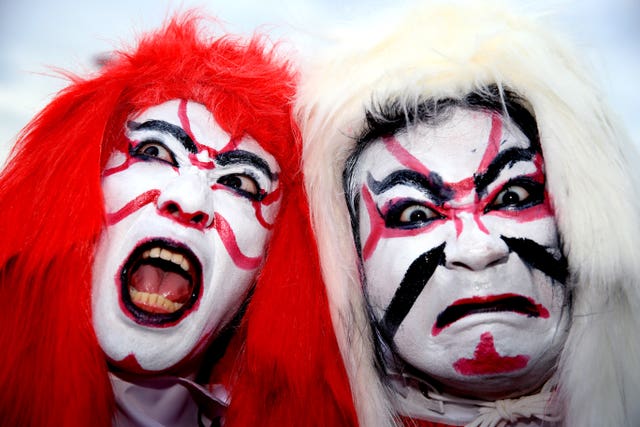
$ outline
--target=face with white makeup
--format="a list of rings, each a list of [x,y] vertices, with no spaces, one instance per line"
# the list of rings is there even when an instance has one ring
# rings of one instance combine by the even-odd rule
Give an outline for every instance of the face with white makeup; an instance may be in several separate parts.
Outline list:
[[[506,115],[490,108],[442,104],[429,119],[418,118],[389,132],[389,123],[406,116],[401,112],[381,123],[382,130],[362,142],[345,173],[347,190],[365,282],[364,289],[375,326],[394,353],[410,371],[454,394],[485,398],[498,398],[525,394],[540,387],[552,373],[566,337],[569,306],[565,283],[567,275],[566,262],[562,255],[554,215],[545,187],[544,165],[533,118],[528,114],[529,124],[513,121],[523,114]]]
[[[201,353],[205,347],[236,314],[249,292],[262,261],[272,225],[277,215],[280,203],[279,166],[275,159],[248,135],[234,140],[218,125],[210,111],[200,103],[184,100],[172,100],[137,113],[127,121],[125,131],[128,147],[112,154],[103,173],[102,184],[108,223],[97,248],[93,270],[92,308],[94,328],[100,344],[112,364],[126,370],[149,372],[165,371],[186,364]]]

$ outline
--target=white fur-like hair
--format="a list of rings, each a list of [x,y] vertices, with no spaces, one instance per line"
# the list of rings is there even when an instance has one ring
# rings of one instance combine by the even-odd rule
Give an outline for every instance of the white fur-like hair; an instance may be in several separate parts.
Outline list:
[[[541,23],[545,16],[525,16],[503,1],[431,2],[415,6],[398,20],[389,19],[381,26],[370,23],[367,30],[347,32],[343,40],[310,63],[303,71],[296,109],[303,135],[306,182],[332,313],[333,321],[349,376],[361,427],[394,426],[393,397],[376,370],[373,338],[361,287],[357,258],[342,182],[346,159],[354,150],[357,136],[365,126],[365,112],[377,103],[385,104],[393,99],[410,108],[429,98],[459,98],[492,85],[511,90],[524,98],[536,118],[545,162],[547,182],[571,276],[573,303],[571,329],[556,372],[565,426],[640,426],[640,246],[640,181],[633,171],[640,163],[631,141],[603,100],[604,96],[568,42]]]

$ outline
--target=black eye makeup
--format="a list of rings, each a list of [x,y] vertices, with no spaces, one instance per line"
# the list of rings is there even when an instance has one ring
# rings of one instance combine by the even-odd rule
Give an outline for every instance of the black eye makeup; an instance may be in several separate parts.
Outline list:
[[[146,161],[160,161],[169,164],[173,166],[177,166],[175,155],[164,143],[156,139],[151,139],[147,140],[140,141],[135,147],[130,145],[130,155],[133,157],[139,158]]]
[[[525,177],[518,177],[507,182],[496,195],[490,203],[488,203],[484,211],[486,212],[498,210],[520,210],[540,204],[544,201],[544,184]]]
[[[383,213],[383,217],[386,227],[390,228],[407,229],[413,229],[422,227],[434,220],[442,219],[443,216],[423,203],[413,199],[404,199],[394,203]]]
[[[217,181],[217,183],[230,189],[240,195],[256,201],[262,200],[267,195],[260,186],[257,180],[249,174],[245,173],[233,173],[220,177]]]

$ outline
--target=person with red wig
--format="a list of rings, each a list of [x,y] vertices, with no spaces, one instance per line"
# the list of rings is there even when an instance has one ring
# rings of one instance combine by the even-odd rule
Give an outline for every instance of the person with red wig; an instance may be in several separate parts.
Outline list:
[[[0,296],[5,303],[0,331],[0,412],[2,425],[42,426],[215,425],[235,426],[318,425],[356,425],[351,395],[331,325],[300,174],[300,141],[289,110],[296,79],[290,65],[258,35],[246,40],[229,36],[210,38],[201,31],[199,16],[188,14],[170,20],[162,30],[143,36],[135,49],[115,53],[97,75],[87,79],[77,77],[23,129],[0,177]]]

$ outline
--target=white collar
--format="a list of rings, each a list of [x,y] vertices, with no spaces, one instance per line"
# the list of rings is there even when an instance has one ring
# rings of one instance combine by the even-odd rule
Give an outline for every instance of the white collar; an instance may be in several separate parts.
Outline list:
[[[562,418],[554,398],[556,386],[553,378],[545,383],[539,392],[517,398],[492,401],[485,401],[458,397],[444,393],[440,393],[430,384],[419,378],[406,374],[391,374],[399,414],[406,417],[469,427],[528,426],[540,425],[544,420],[545,425],[556,425]],[[429,391],[424,392],[420,391],[418,384],[422,385]]]

